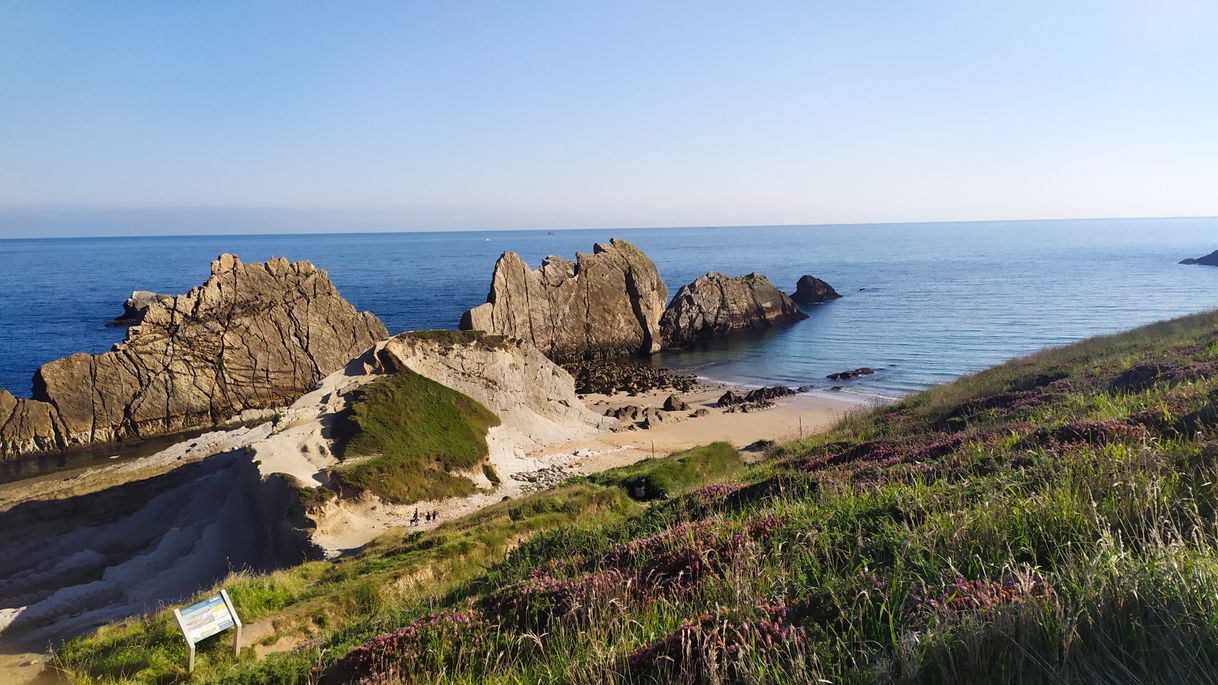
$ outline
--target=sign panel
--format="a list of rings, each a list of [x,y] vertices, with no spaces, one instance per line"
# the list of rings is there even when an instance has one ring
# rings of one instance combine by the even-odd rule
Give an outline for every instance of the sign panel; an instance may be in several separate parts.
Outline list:
[[[221,595],[216,595],[180,610],[182,628],[187,640],[192,643],[197,643],[234,626],[235,622],[226,602]]]
[[[234,654],[239,653],[242,624],[226,591],[222,589],[219,594],[201,601],[182,609],[174,609],[173,612],[188,645],[189,649],[189,670],[193,671],[196,652],[195,644],[235,626],[234,645]]]

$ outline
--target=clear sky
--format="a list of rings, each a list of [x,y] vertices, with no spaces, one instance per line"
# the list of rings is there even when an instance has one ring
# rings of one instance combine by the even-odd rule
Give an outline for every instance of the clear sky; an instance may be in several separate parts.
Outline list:
[[[164,2],[0,0],[0,236],[253,231],[734,225],[1017,218],[1218,215],[1218,1],[1002,1],[600,2]]]

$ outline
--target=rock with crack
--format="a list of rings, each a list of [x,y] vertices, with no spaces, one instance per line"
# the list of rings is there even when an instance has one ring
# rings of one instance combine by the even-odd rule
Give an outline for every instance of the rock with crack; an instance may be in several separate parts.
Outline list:
[[[662,316],[660,325],[665,347],[682,347],[701,340],[749,330],[765,328],[780,323],[807,318],[791,298],[774,287],[765,276],[755,273],[732,278],[715,272],[710,272],[678,290]]]
[[[515,253],[505,252],[496,263],[487,302],[464,313],[460,323],[461,330],[476,330],[521,339],[532,343],[551,359],[561,362],[636,353],[647,354],[659,351],[661,343],[659,322],[668,293],[655,265],[644,253],[628,242],[614,239],[608,245],[595,244],[592,254],[578,253],[575,263],[553,256],[544,259],[539,269],[533,270]]]
[[[173,295],[158,294],[153,291],[133,291],[131,295],[123,304],[123,314],[107,323],[107,327],[124,327],[140,324],[148,308],[154,303],[173,299]]]
[[[242,264],[234,254],[223,254],[213,263],[208,281],[185,294],[169,298],[148,298],[140,320],[111,351],[94,355],[80,353],[42,365],[35,375],[31,400],[0,391],[0,458],[8,458],[218,425],[292,402],[329,374],[387,335],[384,325],[371,313],[359,312],[340,296],[325,272],[306,261],[291,263],[280,257],[261,264]]]

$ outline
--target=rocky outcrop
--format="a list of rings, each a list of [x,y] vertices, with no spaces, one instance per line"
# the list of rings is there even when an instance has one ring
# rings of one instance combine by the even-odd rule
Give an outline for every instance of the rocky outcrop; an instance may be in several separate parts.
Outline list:
[[[133,291],[131,295],[123,304],[123,314],[107,323],[107,327],[122,327],[135,325],[141,322],[149,306],[155,302],[173,299],[173,295],[158,294],[153,291]]]
[[[831,285],[820,279],[810,275],[804,275],[797,281],[796,290],[792,297],[795,302],[801,305],[816,305],[842,297]]]
[[[577,392],[581,394],[596,393],[611,395],[620,392],[636,395],[650,390],[671,388],[680,392],[690,392],[697,384],[696,377],[673,372],[669,369],[653,367],[631,361],[621,362],[601,360],[575,362],[564,364],[564,368],[575,378]]]
[[[733,278],[711,272],[680,289],[666,309],[661,320],[660,327],[665,347],[679,347],[704,339],[722,336],[746,330],[763,328],[782,322],[807,318],[791,298],[775,288],[765,276],[755,273]]]
[[[544,259],[539,269],[533,271],[516,253],[506,252],[497,261],[487,302],[466,312],[461,318],[460,329],[477,330],[527,340],[553,360],[561,362],[584,359],[595,359],[630,353],[650,354],[661,348],[660,319],[668,293],[653,261],[628,242],[614,239],[608,245],[596,244],[591,254],[578,253],[575,263],[553,256]]]
[[[141,319],[110,352],[94,355],[80,353],[42,365],[34,377],[33,399],[16,398],[0,390],[0,457],[6,458],[216,425],[248,412],[289,404],[320,380],[387,335],[384,325],[371,313],[357,311],[339,295],[326,273],[307,262],[290,263],[281,257],[262,264],[243,265],[235,255],[225,254],[212,263],[209,281],[183,295],[148,302]]]
[[[856,369],[828,374],[826,378],[837,381],[846,380],[851,380],[863,376],[875,374],[875,370],[869,367],[861,367]]]
[[[1178,263],[1188,265],[1199,265],[1218,266],[1218,250],[1215,251],[1205,256],[1197,258],[1187,258]]]
[[[389,340],[375,353],[383,372],[406,368],[475,399],[500,418],[501,425],[490,429],[488,436],[492,464],[498,461],[495,451],[501,447],[509,452],[531,449],[541,445],[594,435],[598,431],[612,428],[613,424],[590,410],[578,399],[573,378],[534,347],[524,342],[474,331],[426,331],[401,334]]]

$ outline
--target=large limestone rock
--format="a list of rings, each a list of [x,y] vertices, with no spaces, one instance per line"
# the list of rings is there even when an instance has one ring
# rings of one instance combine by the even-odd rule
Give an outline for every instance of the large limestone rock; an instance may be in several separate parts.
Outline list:
[[[661,320],[661,329],[665,347],[679,347],[704,339],[722,336],[746,330],[764,328],[781,322],[799,320],[807,317],[789,297],[775,288],[765,276],[755,273],[733,278],[711,271],[679,290],[665,311]]]
[[[596,244],[591,255],[579,253],[575,263],[553,256],[545,258],[539,269],[533,270],[515,253],[505,252],[496,263],[487,303],[467,311],[461,319],[460,329],[477,330],[529,341],[552,360],[560,362],[600,358],[627,353],[651,354],[661,348],[659,322],[668,293],[655,265],[645,254],[628,242],[614,239],[608,245]]]
[[[213,264],[209,281],[181,296],[148,301],[139,324],[128,329],[126,340],[107,353],[92,355],[80,353],[42,365],[34,377],[33,399],[16,398],[0,390],[0,459],[215,425],[244,412],[289,404],[327,375],[387,335],[385,327],[372,313],[358,312],[340,296],[326,274],[308,262],[290,263],[280,257],[261,264],[243,265],[235,255],[223,254]]]

